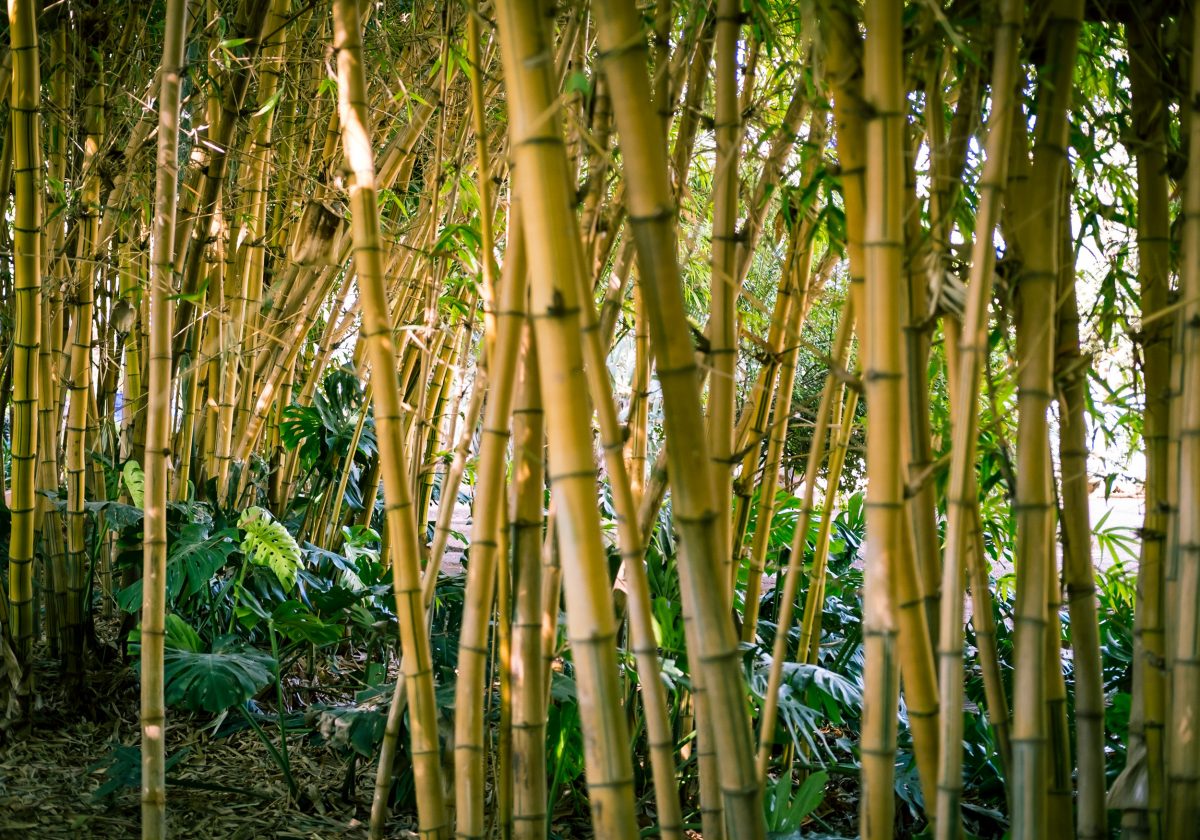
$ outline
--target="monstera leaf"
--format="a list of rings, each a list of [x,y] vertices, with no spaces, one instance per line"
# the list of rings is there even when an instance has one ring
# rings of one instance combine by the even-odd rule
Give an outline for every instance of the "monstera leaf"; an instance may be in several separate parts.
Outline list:
[[[184,649],[168,649],[164,657],[165,698],[166,704],[216,714],[231,707],[245,703],[273,681],[276,662],[270,655],[257,651],[222,646],[219,642],[212,652],[200,652]]]
[[[337,642],[342,636],[343,632],[340,625],[326,623],[306,609],[298,600],[288,600],[274,609],[271,619],[276,630],[293,641],[301,641],[320,646]]]
[[[242,542],[242,549],[251,562],[270,568],[282,585],[289,590],[294,586],[302,555],[300,547],[290,533],[264,509],[250,506],[239,519],[238,526],[247,533]]]

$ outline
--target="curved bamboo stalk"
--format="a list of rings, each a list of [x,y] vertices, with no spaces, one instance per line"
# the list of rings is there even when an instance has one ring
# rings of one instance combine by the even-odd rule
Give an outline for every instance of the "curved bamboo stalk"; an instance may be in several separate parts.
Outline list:
[[[375,375],[374,406],[385,490],[394,584],[406,686],[410,704],[409,721],[420,832],[423,838],[446,838],[449,833],[444,804],[434,687],[421,591],[419,561],[421,553],[408,482],[407,455],[402,434],[400,398],[393,378],[396,364],[383,276],[374,158],[371,145],[362,60],[360,3],[356,0],[334,0],[334,45],[337,55],[339,109],[343,148],[351,172],[350,199],[353,216],[352,235],[367,351]]]
[[[167,454],[170,450],[171,344],[174,316],[172,299],[178,174],[178,147],[181,85],[185,59],[184,49],[187,0],[168,0],[159,97],[157,172],[152,237],[154,252],[150,297],[145,478],[145,506],[141,642],[142,818],[142,840],[161,840],[166,836],[165,749],[165,722],[163,672],[166,597],[167,523]]]
[[[965,571],[978,509],[975,464],[977,450],[978,400],[982,370],[986,363],[988,314],[996,255],[992,234],[998,224],[1007,180],[1008,144],[1017,110],[1014,106],[1017,54],[1024,7],[1018,0],[1005,0],[996,29],[992,76],[992,107],[986,143],[986,159],[979,185],[980,196],[967,305],[956,357],[953,392],[951,461],[947,497],[947,521],[940,604],[939,661],[940,706],[944,710],[938,764],[937,825],[938,837],[948,840],[961,836],[962,749],[964,688],[962,678]]]

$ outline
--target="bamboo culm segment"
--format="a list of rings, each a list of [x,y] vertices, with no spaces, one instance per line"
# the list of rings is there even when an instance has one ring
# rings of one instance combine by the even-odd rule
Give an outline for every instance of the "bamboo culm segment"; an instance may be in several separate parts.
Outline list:
[[[986,143],[986,161],[980,184],[981,199],[973,250],[967,307],[958,347],[952,420],[953,424],[946,538],[941,595],[939,669],[940,707],[947,710],[961,709],[965,690],[961,677],[963,656],[963,599],[968,552],[972,550],[970,536],[975,525],[977,488],[975,476],[978,418],[977,406],[982,369],[986,362],[988,309],[995,259],[993,232],[999,221],[1007,175],[1008,149],[1012,121],[1017,110],[1011,100],[1015,89],[1016,65],[1023,6],[1018,0],[1004,0],[993,55],[993,104]],[[937,829],[941,840],[954,840],[962,834],[961,808],[963,715],[946,713],[943,717],[938,768]]]
[[[365,92],[360,25],[362,17],[358,0],[335,0],[333,11],[334,45],[337,56],[339,110],[343,150],[352,176],[349,196],[353,217],[352,236],[363,321],[362,332],[374,377],[374,408],[384,483],[389,541],[405,681],[409,702],[409,726],[420,835],[427,840],[442,840],[450,835],[444,800],[431,657],[420,583],[421,548],[412,506],[408,462],[403,433],[400,398],[395,380],[396,358],[384,281],[374,160]]]
[[[557,86],[551,59],[553,53],[536,5],[503,0],[496,7],[498,35],[509,104],[509,132],[514,185],[520,205],[531,278],[530,311],[539,352],[539,369],[548,440],[549,481],[556,506],[556,525],[561,543],[571,547],[562,579],[566,597],[568,634],[576,667],[586,771],[595,837],[617,839],[635,836],[638,829],[634,812],[632,767],[627,745],[627,731],[617,680],[616,629],[595,495],[597,475],[591,449],[591,409],[584,379],[579,317],[584,253],[577,226],[562,221],[574,218],[567,157],[555,101]]]
[[[903,213],[905,100],[903,91],[901,5],[897,0],[867,0],[864,97],[873,110],[867,128],[866,210],[863,243],[866,270],[863,345],[865,398],[869,412],[875,417],[899,417],[903,407],[900,390],[901,335],[896,317],[904,246]],[[861,745],[862,765],[862,793],[859,805],[862,840],[886,840],[893,836],[894,806],[893,783],[899,677],[896,606],[892,594],[902,548],[904,507],[900,423],[870,423],[867,430],[868,487],[863,630],[865,665]]]
[[[161,840],[166,837],[164,662],[167,544],[167,466],[171,444],[171,350],[174,310],[172,298],[178,185],[177,170],[181,87],[185,57],[184,48],[188,0],[168,0],[159,96],[157,171],[152,240],[153,253],[150,295],[144,509],[143,592],[141,631],[142,840]]]
[[[712,727],[728,837],[759,838],[765,834],[764,818],[735,631],[728,616],[726,591],[711,584],[725,568],[716,519],[728,513],[720,508],[713,478],[695,465],[709,463],[710,451],[704,436],[697,374],[691,342],[687,333],[673,225],[675,214],[665,147],[652,103],[640,22],[630,0],[604,0],[595,5],[601,62],[613,91],[614,112],[621,137],[630,221],[636,244],[651,341],[662,391],[675,520],[683,541],[681,569],[685,618],[704,616],[689,651],[694,673],[702,682],[711,719],[722,723]]]

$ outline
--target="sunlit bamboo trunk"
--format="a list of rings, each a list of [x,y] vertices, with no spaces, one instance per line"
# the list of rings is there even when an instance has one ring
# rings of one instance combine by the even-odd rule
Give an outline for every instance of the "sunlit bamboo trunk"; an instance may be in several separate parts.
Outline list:
[[[1013,118],[1019,112],[1014,106],[1017,53],[1024,10],[1019,0],[1004,0],[996,30],[992,72],[992,107],[985,150],[986,160],[979,184],[981,198],[976,218],[967,306],[961,329],[947,332],[960,335],[949,374],[955,381],[951,388],[952,436],[950,472],[947,493],[947,521],[941,589],[939,642],[939,698],[943,713],[938,766],[937,835],[948,840],[962,836],[961,813],[964,685],[963,680],[964,585],[978,511],[975,465],[978,443],[978,397],[982,373],[987,362],[989,309],[996,256],[993,238],[1003,204]],[[984,605],[977,602],[974,613],[978,616]]]
[[[406,688],[409,699],[409,725],[420,834],[424,838],[441,840],[449,835],[444,800],[430,649],[420,585],[421,546],[413,513],[408,477],[408,461],[402,434],[400,401],[394,377],[396,363],[384,284],[374,159],[368,116],[360,31],[361,9],[358,0],[334,0],[334,47],[337,53],[339,113],[345,159],[353,174],[350,186],[354,262],[358,276],[364,335],[375,381],[374,408],[384,483],[394,586]]]
[[[174,322],[173,291],[174,244],[178,188],[178,149],[181,86],[185,60],[184,47],[187,0],[168,0],[159,100],[157,171],[151,243],[153,247],[149,322],[146,448],[144,510],[143,594],[141,631],[142,840],[161,840],[167,836],[165,810],[165,719],[163,673],[166,599],[167,523],[167,478],[171,425],[171,334]]]
[[[866,210],[863,243],[866,268],[863,357],[865,396],[871,416],[896,418],[901,415],[899,293],[904,246],[903,208],[905,113],[902,65],[901,4],[895,0],[868,0],[866,7],[866,38],[863,94],[873,113],[867,124]],[[871,423],[867,431],[867,529],[863,603],[864,685],[861,742],[862,788],[859,829],[864,840],[892,837],[894,812],[893,789],[899,681],[898,619],[894,596],[903,536],[904,498],[899,424]]]
[[[587,387],[583,377],[578,315],[584,270],[582,244],[574,220],[564,230],[563,220],[573,220],[567,158],[554,102],[557,85],[544,23],[532,5],[505,1],[497,4],[498,33],[509,103],[509,132],[513,174],[529,256],[531,287],[530,309],[538,346],[542,396],[546,412],[550,486],[556,501],[558,537],[570,549],[568,573],[562,576],[567,605],[567,625],[575,664],[593,828],[598,838],[625,838],[638,832],[633,807],[633,777],[617,677],[615,641],[616,630],[595,496],[597,476],[592,458]]]
[[[663,392],[668,457],[671,464],[674,515],[682,537],[681,577],[685,622],[693,625],[689,648],[694,687],[703,687],[711,729],[723,797],[725,825],[730,838],[761,837],[764,833],[761,793],[753,758],[752,739],[744,701],[745,691],[733,624],[727,617],[727,594],[711,584],[725,569],[716,520],[726,516],[728,508],[719,508],[717,489],[709,473],[696,465],[708,462],[711,453],[704,436],[693,349],[686,330],[679,270],[676,260],[675,213],[659,119],[652,109],[644,43],[633,5],[629,0],[607,0],[596,5],[599,44],[604,71],[613,88],[614,111],[621,136],[630,225],[635,239],[654,355]]]
[[[738,104],[737,61],[741,15],[740,0],[717,0],[715,45],[715,121],[716,157],[713,179],[713,205],[709,335],[711,363],[708,404],[708,443],[718,510],[728,511],[732,501],[733,437],[737,359],[737,258],[738,168],[741,126]],[[733,561],[730,516],[724,512],[717,520],[715,534],[725,580],[731,579],[729,568]]]

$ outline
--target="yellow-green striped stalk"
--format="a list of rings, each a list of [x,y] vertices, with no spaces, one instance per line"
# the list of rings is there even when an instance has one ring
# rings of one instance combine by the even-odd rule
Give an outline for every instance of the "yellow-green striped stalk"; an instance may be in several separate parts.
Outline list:
[[[903,85],[901,7],[899,0],[867,0],[864,96],[872,111],[867,126],[866,210],[863,243],[866,272],[863,318],[865,399],[872,417],[899,418],[903,409],[900,384],[901,338],[898,316],[904,246],[903,210],[904,156],[906,115]],[[897,611],[893,594],[904,536],[904,488],[900,424],[887,422],[868,424],[866,460],[868,470],[866,547],[863,602],[864,686],[861,741],[862,773],[859,829],[863,840],[892,837],[894,810],[893,790],[900,663],[897,657]]]
[[[68,679],[82,679],[83,630],[87,556],[85,507],[88,435],[88,411],[92,390],[92,343],[93,291],[98,283],[98,266],[94,249],[99,219],[100,183],[96,160],[103,134],[104,87],[97,83],[87,95],[83,168],[86,175],[80,195],[80,217],[77,228],[76,271],[70,357],[70,373],[67,384],[68,404],[66,444],[67,504],[67,592],[65,614],[62,618],[64,630],[64,666]]]
[[[980,195],[967,304],[953,368],[952,438],[949,486],[947,492],[948,517],[940,601],[939,670],[940,707],[944,710],[938,760],[937,833],[943,840],[953,840],[961,836],[963,714],[954,712],[963,708],[964,688],[963,682],[964,590],[966,570],[977,514],[977,484],[975,477],[978,418],[977,403],[983,367],[987,359],[988,312],[995,259],[993,232],[999,222],[1007,176],[1008,148],[1016,108],[1014,104],[1017,53],[1023,12],[1021,0],[1003,0],[993,56],[992,106],[986,143],[986,158],[979,186]]]
[[[732,500],[733,440],[737,358],[737,250],[738,172],[740,125],[737,78],[737,57],[741,16],[741,0],[717,0],[715,44],[715,120],[716,158],[712,185],[713,203],[711,274],[710,285],[711,304],[709,330],[711,365],[708,405],[708,445],[718,510],[729,511]],[[730,516],[726,513],[718,518],[715,534],[725,580],[731,580],[730,566],[733,562]]]
[[[584,754],[593,826],[596,838],[629,838],[638,832],[634,811],[632,768],[617,676],[616,628],[596,500],[597,475],[591,448],[591,409],[582,369],[578,290],[584,284],[582,243],[574,219],[567,157],[556,105],[558,84],[544,18],[535,4],[500,0],[496,8],[499,41],[509,105],[509,133],[513,180],[520,203],[530,270],[530,311],[539,351],[539,368],[548,439],[550,484],[557,511],[556,526],[568,565],[562,578],[567,602],[567,626],[576,672],[584,740]]]
[[[178,146],[181,86],[185,58],[184,49],[187,0],[168,0],[159,96],[157,169],[151,245],[153,250],[150,295],[149,340],[147,346],[148,371],[144,511],[143,593],[141,631],[142,840],[161,840],[166,837],[165,746],[165,718],[163,676],[166,598],[167,522],[167,469],[171,432],[171,344],[174,321],[173,292],[174,243],[178,192]]]
[[[349,183],[354,261],[358,277],[363,334],[374,378],[374,408],[384,486],[396,604],[406,688],[409,699],[409,727],[420,835],[428,840],[441,840],[449,835],[444,800],[431,658],[420,584],[421,549],[408,481],[409,472],[402,431],[401,400],[394,378],[396,362],[383,274],[382,243],[379,233],[379,213],[360,31],[362,5],[356,0],[335,0],[333,11],[334,45],[337,55],[339,110],[343,150],[352,176]]]
[[[60,293],[68,265],[67,259],[50,259],[51,277],[41,301],[44,338],[39,347],[39,383],[38,424],[39,444],[38,491],[57,494],[60,482],[58,452],[61,423],[56,396],[61,378],[59,340],[63,307]],[[65,544],[62,517],[49,497],[43,496],[38,501],[40,512],[38,529],[42,542],[50,593],[45,602],[46,615],[45,624],[51,655],[58,654],[62,641],[62,617],[65,611],[67,577]],[[67,77],[68,20],[63,14],[51,38],[50,63],[52,68],[50,82],[51,113],[65,120],[70,112],[71,78]],[[64,183],[67,163],[68,133],[66,126],[52,116],[48,124],[48,177],[52,183]],[[64,234],[67,213],[59,201],[59,190],[50,190],[44,247],[47,255],[57,254]],[[0,185],[5,196],[11,184],[12,121],[8,125],[5,167],[10,178]]]
[[[675,521],[682,538],[681,584],[684,595],[685,628],[690,625],[689,653],[695,687],[704,689],[700,713],[708,715],[720,783],[726,829],[731,838],[762,838],[765,829],[735,630],[728,611],[728,587],[712,585],[727,570],[717,521],[728,516],[728,506],[722,507],[711,475],[701,465],[710,461],[710,450],[704,435],[696,364],[685,318],[679,268],[676,261],[675,210],[660,122],[652,106],[643,32],[631,0],[604,0],[594,5],[602,66],[612,88],[615,115],[620,133],[630,224],[635,240],[652,347],[663,392],[668,458],[670,463]]]

